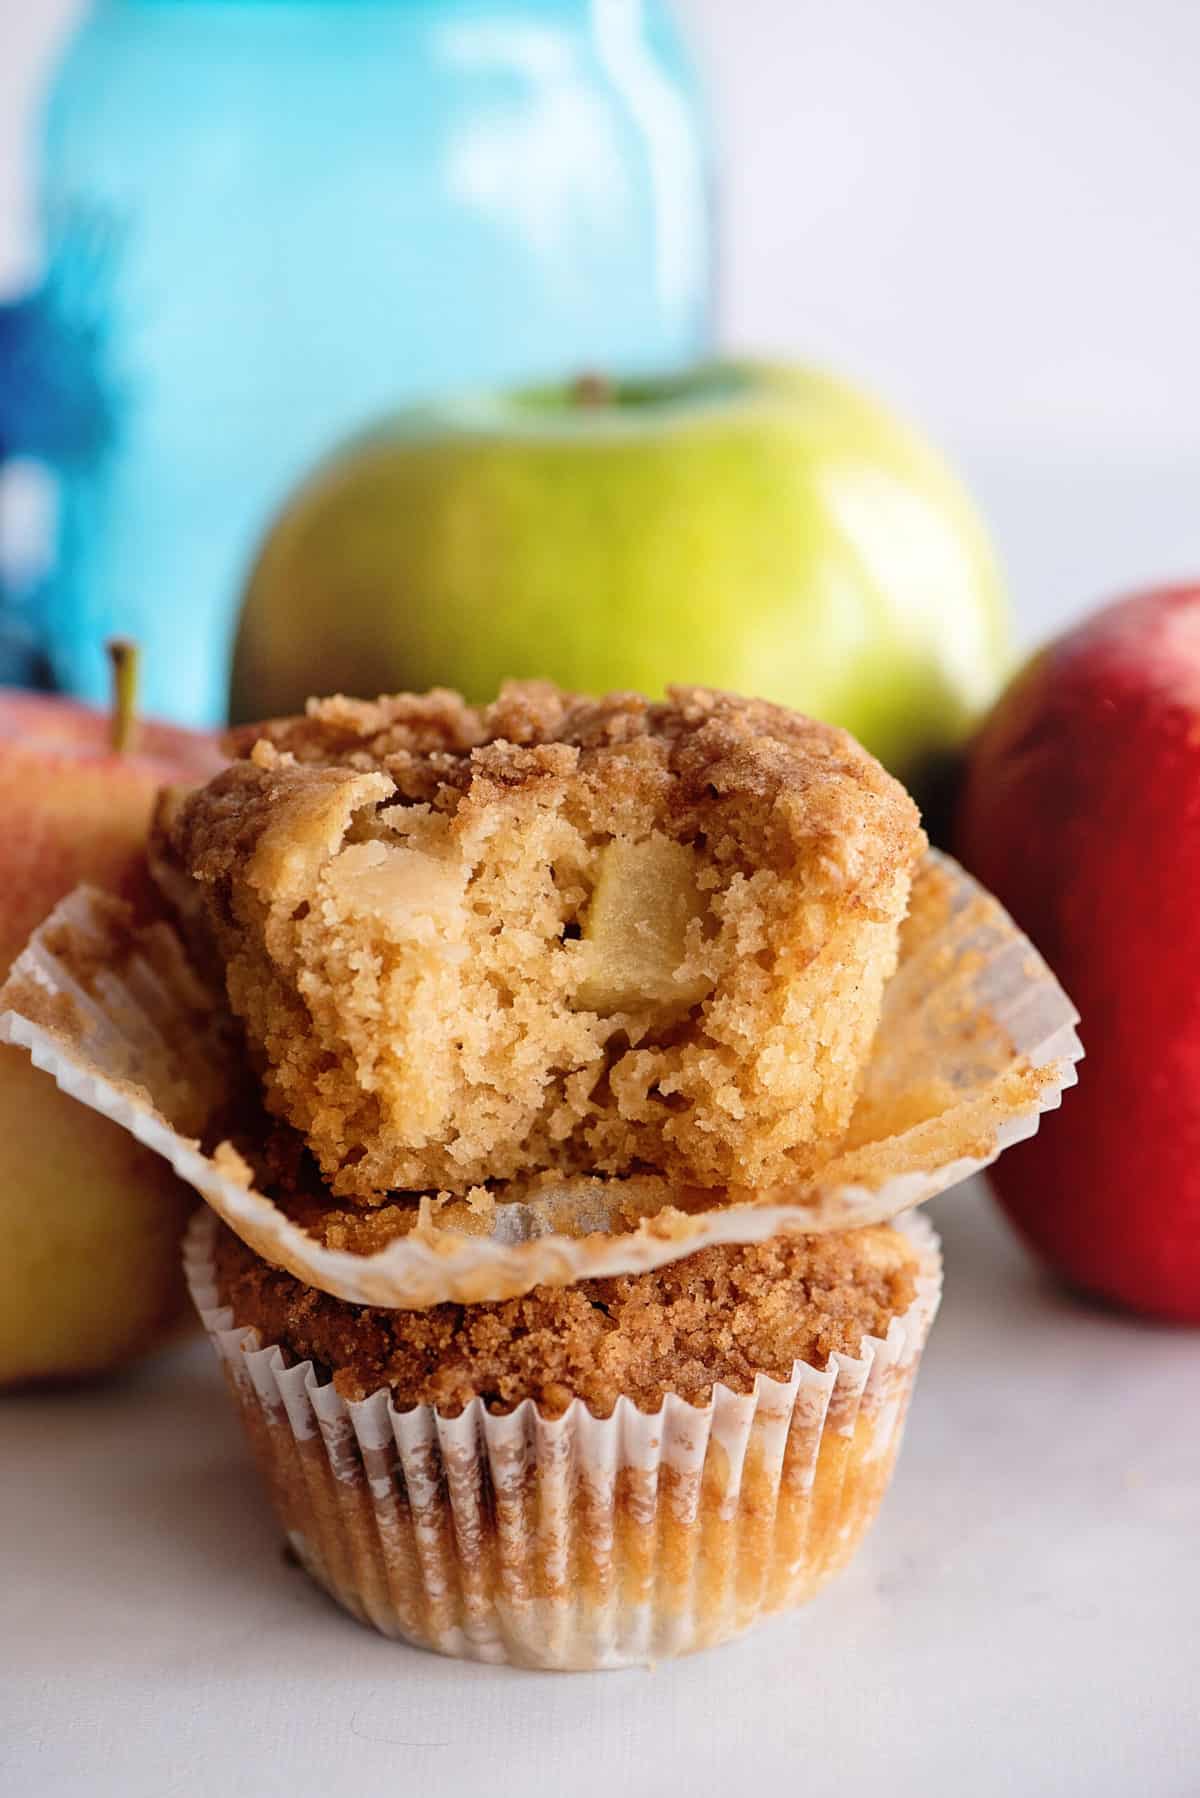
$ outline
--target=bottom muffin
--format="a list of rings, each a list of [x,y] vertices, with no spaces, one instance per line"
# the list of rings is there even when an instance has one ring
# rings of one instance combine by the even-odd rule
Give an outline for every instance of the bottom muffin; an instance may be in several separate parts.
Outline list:
[[[710,1248],[651,1273],[544,1289],[501,1303],[410,1312],[349,1306],[263,1262],[208,1213],[190,1231],[185,1259],[194,1299],[221,1358],[288,1539],[308,1571],[345,1607],[383,1632],[448,1654],[546,1668],[599,1668],[651,1661],[724,1641],[766,1613],[803,1602],[851,1556],[877,1509],[892,1469],[916,1369],[941,1290],[937,1238],[922,1218],[840,1234]]]

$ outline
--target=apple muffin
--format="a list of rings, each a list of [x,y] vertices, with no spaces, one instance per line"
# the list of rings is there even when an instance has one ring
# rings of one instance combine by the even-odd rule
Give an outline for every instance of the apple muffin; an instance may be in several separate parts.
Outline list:
[[[807,1601],[853,1555],[887,1488],[941,1280],[936,1237],[923,1222],[704,1250],[655,1272],[534,1290],[519,1300],[412,1312],[347,1305],[266,1264],[210,1215],[195,1224],[186,1257],[193,1294],[217,1349],[288,1539],[304,1566],[346,1609],[384,1633],[450,1654],[550,1668],[615,1667],[690,1651],[736,1635],[762,1615]]]
[[[392,1190],[456,1192],[546,1168],[616,1175],[646,1167],[699,1186],[765,1187],[806,1174],[844,1131],[853,1106],[924,838],[912,800],[848,734],[766,703],[685,687],[657,704],[626,694],[586,700],[542,684],[512,684],[482,710],[445,691],[356,702],[337,697],[235,739],[236,760],[203,789],[163,800],[152,855],[164,889],[223,976],[275,1112],[304,1134],[334,1195],[372,1203]]]

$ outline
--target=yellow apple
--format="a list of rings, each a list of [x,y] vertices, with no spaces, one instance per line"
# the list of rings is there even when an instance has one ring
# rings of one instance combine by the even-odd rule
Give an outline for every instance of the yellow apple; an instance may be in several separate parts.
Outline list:
[[[181,1230],[196,1199],[162,1160],[118,1128],[65,1095],[17,1049],[0,1048],[0,1387],[102,1374],[130,1361],[178,1326],[185,1309],[178,1254]],[[37,924],[68,891],[85,880],[122,894],[141,908],[152,903],[144,851],[150,812],[160,784],[206,778],[222,763],[213,739],[163,725],[144,725],[136,749],[114,750],[108,716],[66,700],[0,689],[0,964],[5,972]]]

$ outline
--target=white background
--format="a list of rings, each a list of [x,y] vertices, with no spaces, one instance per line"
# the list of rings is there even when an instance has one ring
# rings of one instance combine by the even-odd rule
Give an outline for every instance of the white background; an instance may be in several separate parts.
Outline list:
[[[1130,585],[1200,573],[1200,12],[1199,0],[679,0],[709,75],[723,137],[724,333],[733,344],[827,360],[876,386],[927,427],[965,470],[996,532],[1026,639]],[[0,0],[0,289],[30,275],[37,263],[27,226],[25,144],[36,85],[79,0]]]
[[[0,1791],[19,1798],[354,1798],[409,1790],[548,1798],[746,1791],[932,1798],[1193,1798],[1200,1789],[1200,1431],[1200,1344],[1192,1337],[1084,1311],[1036,1275],[977,1190],[942,1202],[949,1276],[893,1494],[863,1556],[817,1605],[714,1655],[649,1673],[560,1678],[454,1666],[371,1638],[285,1567],[213,1368],[194,1350],[94,1399],[29,1399],[0,1406]],[[878,386],[924,423],[965,468],[998,535],[1027,639],[1130,584],[1200,571],[1200,3],[1183,0],[693,0],[682,8],[705,52],[724,135],[724,334],[736,345],[826,359]],[[22,158],[35,84],[75,7],[71,0],[0,0],[0,288],[33,274]]]

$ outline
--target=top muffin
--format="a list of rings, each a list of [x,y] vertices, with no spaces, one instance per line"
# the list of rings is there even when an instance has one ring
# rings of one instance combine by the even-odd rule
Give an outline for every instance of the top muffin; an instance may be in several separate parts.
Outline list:
[[[153,860],[164,889],[222,965],[229,998],[262,1070],[268,1105],[303,1133],[335,1195],[372,1203],[394,1190],[455,1192],[547,1168],[617,1174],[645,1167],[696,1185],[758,1187],[808,1175],[847,1126],[924,837],[910,797],[849,735],[778,707],[701,689],[675,688],[661,705],[627,694],[585,700],[541,684],[513,684],[482,710],[443,690],[364,703],[335,698],[234,739],[239,758],[198,792],[165,795],[154,830]]]

